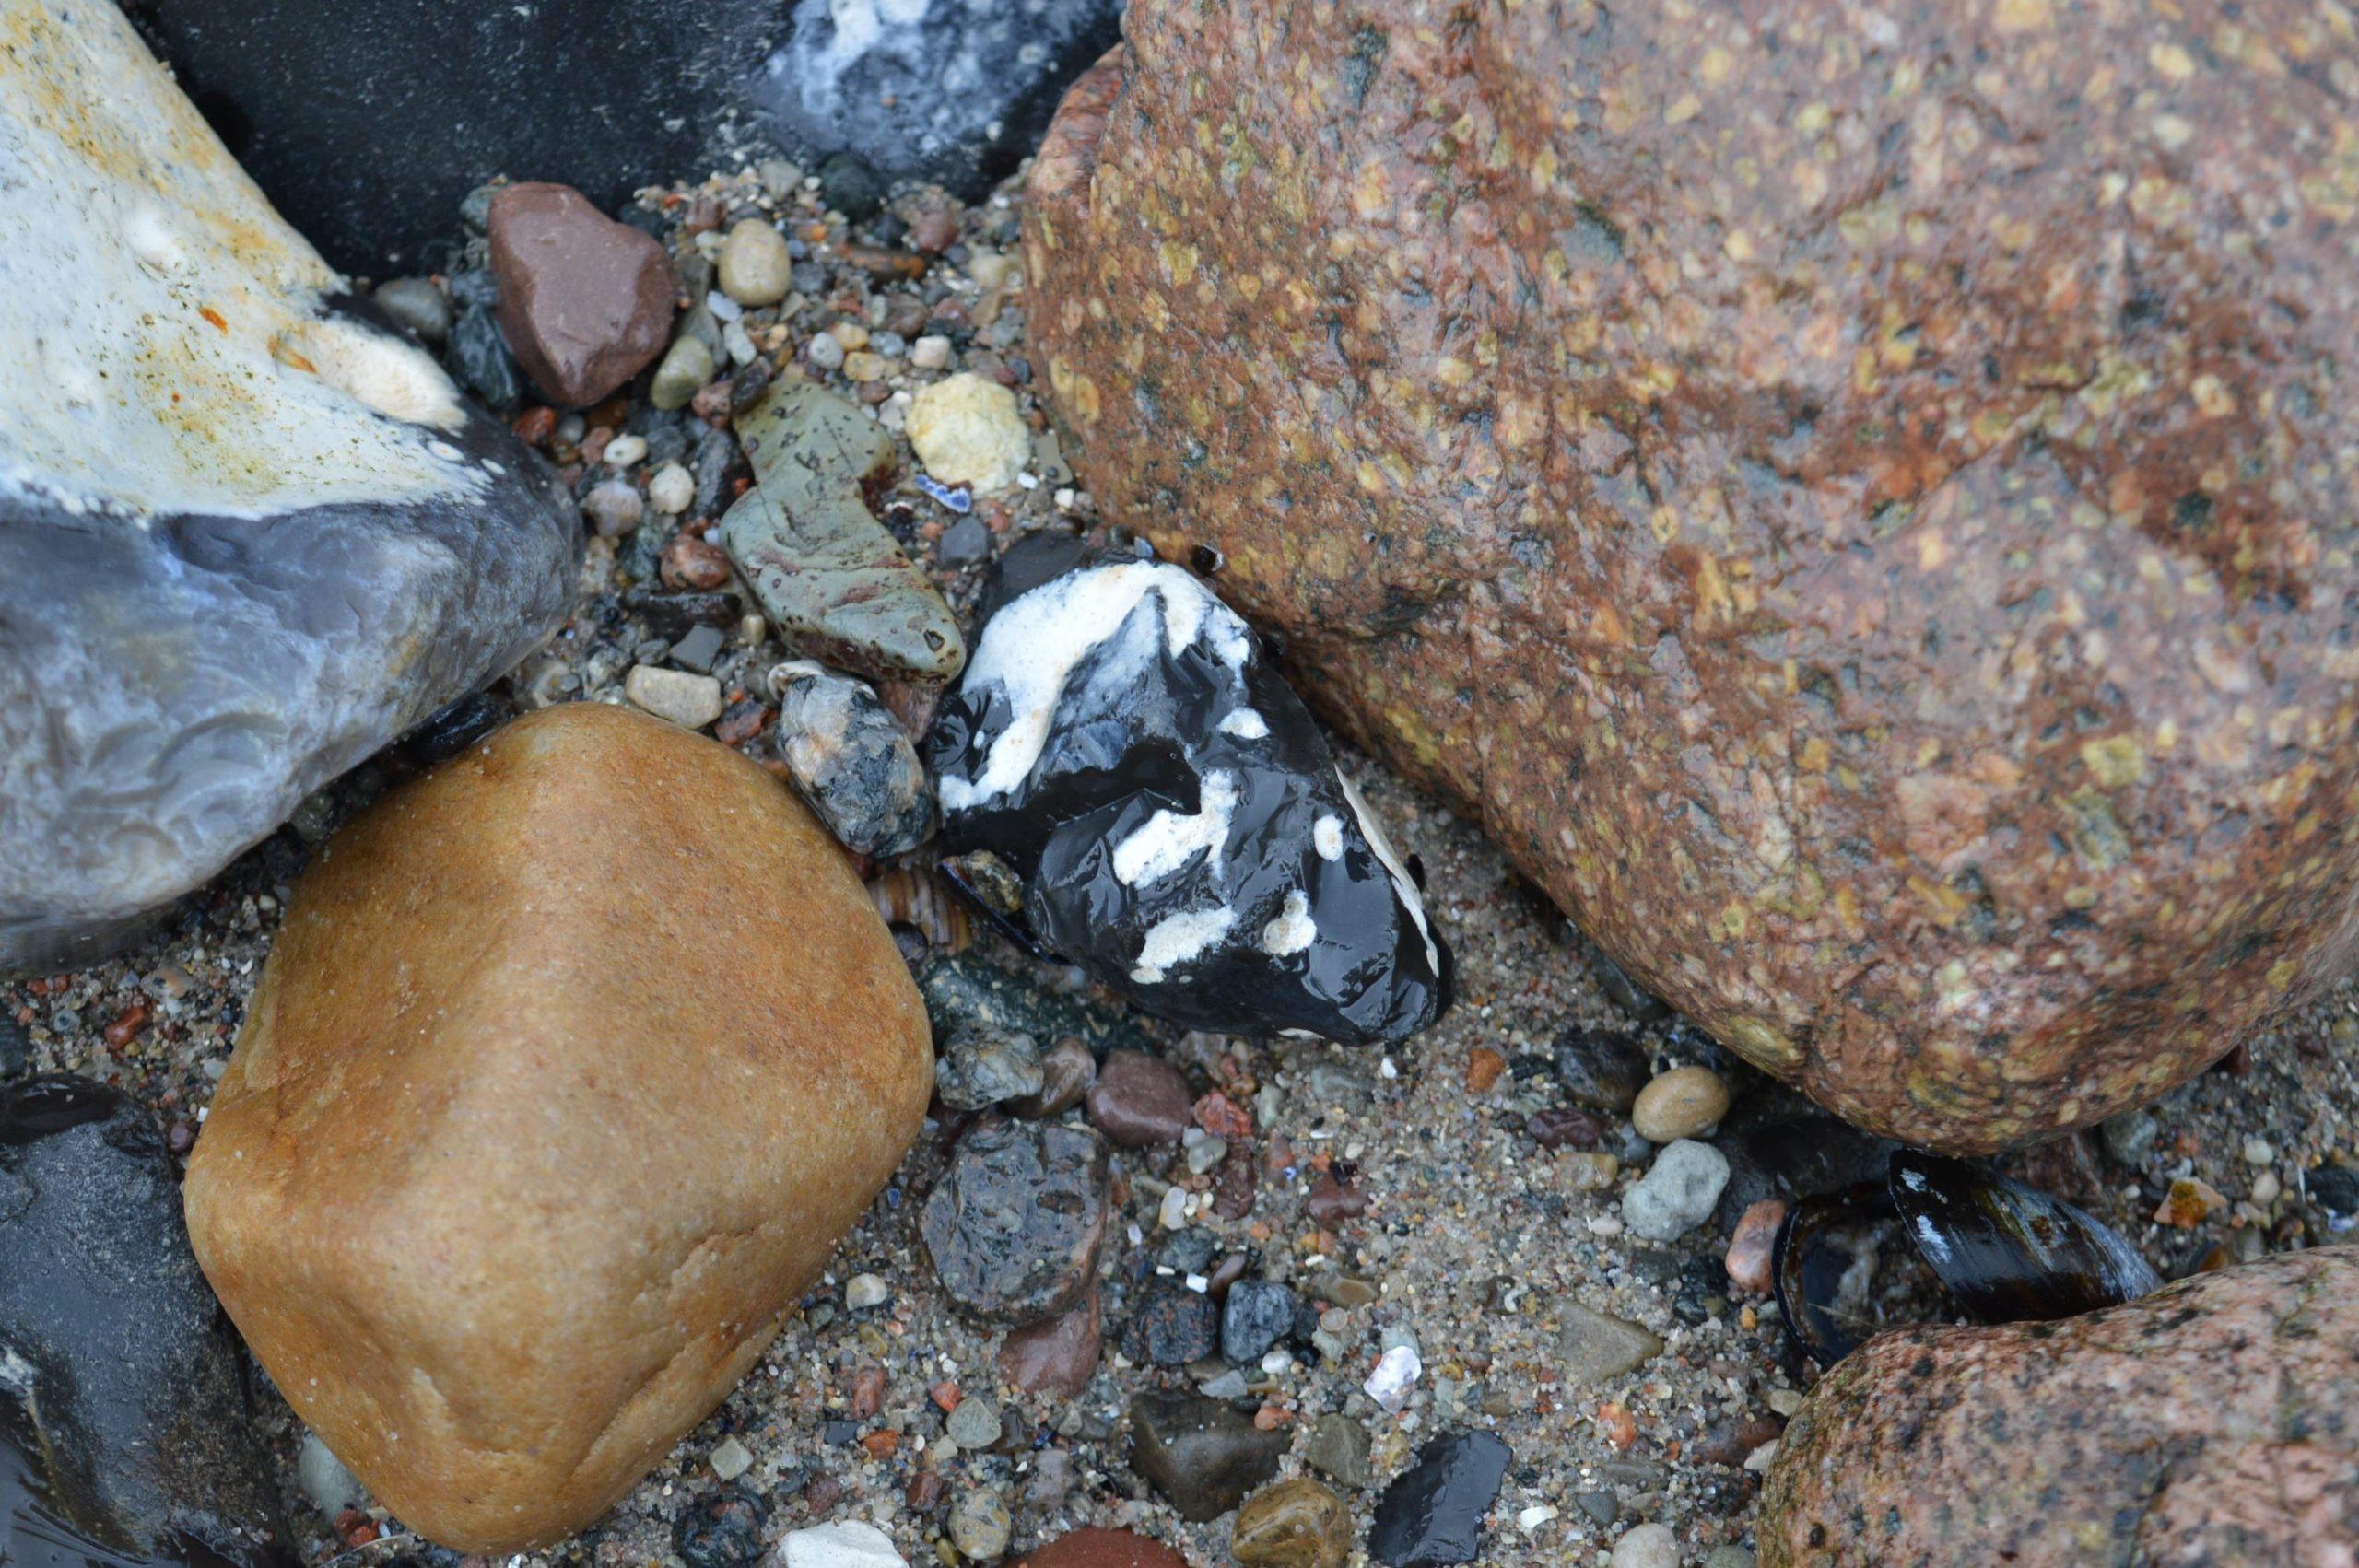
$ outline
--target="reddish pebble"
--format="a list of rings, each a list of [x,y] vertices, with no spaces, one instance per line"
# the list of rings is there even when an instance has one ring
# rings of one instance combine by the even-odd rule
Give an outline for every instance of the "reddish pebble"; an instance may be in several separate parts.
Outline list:
[[[1505,1057],[1496,1050],[1485,1047],[1475,1047],[1469,1052],[1465,1074],[1465,1086],[1470,1094],[1480,1095],[1488,1094],[1503,1075],[1506,1066]]]
[[[1724,1260],[1728,1278],[1738,1290],[1754,1294],[1768,1294],[1773,1285],[1772,1266],[1775,1240],[1789,1206],[1778,1199],[1765,1199],[1747,1207],[1735,1228]]]
[[[501,333],[524,370],[554,402],[575,407],[599,402],[651,361],[669,343],[675,279],[662,244],[640,230],[609,218],[578,191],[556,183],[526,182],[502,189],[489,205],[488,240]]]
[[[690,403],[691,411],[696,416],[708,420],[726,419],[734,412],[734,399],[732,383],[724,379],[709,383],[693,394]]]
[[[1368,1197],[1354,1184],[1340,1183],[1332,1173],[1321,1176],[1306,1199],[1304,1210],[1306,1216],[1322,1229],[1333,1230],[1344,1222],[1365,1215],[1368,1206]]]
[[[1280,1407],[1265,1404],[1257,1410],[1253,1419],[1253,1424],[1259,1430],[1265,1432],[1275,1431],[1286,1422],[1286,1413]]]
[[[379,1529],[368,1515],[356,1508],[347,1507],[339,1511],[334,1521],[336,1532],[349,1548],[357,1548],[371,1543],[379,1538]]]
[[[890,1457],[898,1449],[900,1435],[887,1429],[864,1433],[859,1440],[862,1447],[873,1457],[880,1460]]]
[[[718,545],[685,532],[667,544],[660,560],[661,579],[669,588],[705,591],[720,588],[730,579],[731,567],[727,554]]]
[[[1601,1431],[1616,1448],[1626,1449],[1637,1440],[1637,1430],[1634,1419],[1625,1406],[1615,1401],[1606,1401],[1600,1404],[1597,1414]]]
[[[908,239],[913,249],[931,254],[939,254],[957,242],[959,228],[959,218],[956,208],[948,206],[930,206],[918,214],[910,225]]]
[[[711,729],[712,736],[723,744],[735,746],[756,738],[768,727],[773,716],[772,711],[758,702],[748,699],[732,704]]]
[[[841,1498],[842,1485],[831,1476],[822,1474],[813,1478],[803,1489],[802,1497],[804,1509],[811,1515],[823,1515],[833,1509]]]
[[[2153,1216],[2156,1223],[2184,1229],[2192,1229],[2203,1223],[2213,1213],[2225,1207],[2227,1200],[2216,1190],[2200,1179],[2189,1177],[2174,1180],[2164,1200]]]
[[[944,1380],[933,1386],[929,1391],[929,1397],[938,1409],[946,1413],[956,1409],[962,1400],[963,1395],[961,1388],[955,1381]]]
[[[511,427],[520,439],[534,447],[546,447],[554,437],[557,416],[554,409],[545,405],[537,405],[527,410],[514,420]]]
[[[1090,1527],[1073,1531],[1026,1554],[1015,1562],[1015,1568],[1189,1568],[1188,1560],[1171,1547],[1129,1531]]]
[[[1113,1142],[1131,1148],[1179,1141],[1192,1120],[1194,1108],[1182,1076],[1161,1059],[1137,1051],[1117,1049],[1109,1054],[1086,1098],[1089,1120]]]
[[[1001,1375],[1009,1385],[1026,1393],[1044,1393],[1070,1399],[1086,1386],[1099,1363],[1102,1351],[1101,1303],[1094,1287],[1078,1305],[1060,1317],[1013,1331],[1003,1340],[997,1358]]]
[[[938,1505],[946,1488],[942,1477],[937,1471],[924,1470],[913,1476],[906,1489],[905,1501],[913,1511],[921,1513],[930,1511]]]
[[[871,1418],[882,1409],[886,1390],[886,1375],[881,1367],[868,1366],[861,1369],[854,1376],[849,1395],[848,1409],[853,1420],[865,1420]]]
[[[104,1041],[110,1048],[120,1048],[129,1044],[145,1027],[150,1017],[150,1011],[146,1001],[137,1001],[123,1010],[103,1031]]]
[[[1210,1134],[1230,1141],[1250,1138],[1254,1123],[1250,1114],[1224,1093],[1215,1090],[1196,1101],[1193,1111],[1197,1124]]]
[[[1226,1220],[1240,1220],[1251,1212],[1255,1203],[1257,1182],[1254,1158],[1248,1146],[1233,1143],[1214,1176],[1214,1207],[1215,1214]]]

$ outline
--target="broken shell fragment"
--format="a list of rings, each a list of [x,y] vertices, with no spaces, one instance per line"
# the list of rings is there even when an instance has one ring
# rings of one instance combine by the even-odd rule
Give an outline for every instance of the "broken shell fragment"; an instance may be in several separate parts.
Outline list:
[[[1335,762],[1306,708],[1267,662],[1248,626],[1192,574],[1146,556],[1087,553],[1077,539],[1036,535],[1008,552],[984,601],[986,618],[961,685],[944,705],[928,743],[953,852],[987,848],[1026,883],[1025,920],[1037,939],[1154,1014],[1207,1030],[1297,1029],[1353,1044],[1401,1038],[1430,1024],[1447,1003],[1446,959],[1413,880]]]

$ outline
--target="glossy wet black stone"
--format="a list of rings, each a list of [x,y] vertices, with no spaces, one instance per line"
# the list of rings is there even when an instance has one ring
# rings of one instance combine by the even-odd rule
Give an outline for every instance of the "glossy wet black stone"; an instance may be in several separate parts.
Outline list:
[[[1626,1115],[1651,1074],[1646,1055],[1630,1036],[1583,1028],[1564,1030],[1555,1043],[1554,1059],[1556,1076],[1567,1098],[1579,1106],[1617,1116]]]
[[[1508,1444],[1487,1432],[1461,1432],[1443,1434],[1426,1445],[1414,1463],[1386,1488],[1378,1503],[1367,1543],[1370,1557],[1393,1568],[1472,1562],[1480,1557],[1485,1515],[1496,1496],[1513,1457]]]
[[[241,1356],[186,1244],[175,1176],[161,1140],[144,1114],[114,1091],[87,1082],[47,1075],[0,1089],[0,1562],[14,1568],[112,1568],[148,1562],[210,1568],[280,1568],[292,1561],[280,1545],[278,1503],[250,1421]]]
[[[973,1316],[1015,1328],[1053,1317],[1075,1305],[1092,1279],[1109,1213],[1108,1146],[1087,1129],[1016,1121],[977,1125],[961,1139],[923,1208],[920,1230],[937,1274],[949,1298]]]
[[[1234,1509],[1249,1493],[1273,1476],[1289,1442],[1285,1432],[1261,1432],[1250,1419],[1217,1400],[1182,1393],[1155,1392],[1133,1399],[1131,1468],[1188,1521],[1201,1524]]]
[[[1447,1003],[1446,961],[1411,878],[1338,775],[1327,742],[1242,622],[1181,568],[1132,555],[1086,553],[1074,538],[1034,534],[1003,556],[983,599],[984,620],[960,685],[943,704],[926,750],[938,777],[947,851],[991,850],[1027,883],[1024,917],[1035,937],[1149,1012],[1193,1026],[1229,1033],[1297,1029],[1352,1044],[1397,1039],[1431,1024]]]

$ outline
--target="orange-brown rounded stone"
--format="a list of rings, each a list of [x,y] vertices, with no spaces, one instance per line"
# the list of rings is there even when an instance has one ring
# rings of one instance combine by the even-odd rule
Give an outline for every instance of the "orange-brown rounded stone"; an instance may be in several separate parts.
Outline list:
[[[395,1515],[428,1538],[468,1552],[508,1552],[576,1530],[604,1510],[710,1410],[751,1364],[916,1134],[931,1088],[930,1037],[919,996],[849,861],[798,802],[753,763],[708,740],[616,708],[581,704],[534,713],[383,800],[334,837],[299,885],[187,1175],[184,1205],[198,1258],[237,1326],[295,1410]]]

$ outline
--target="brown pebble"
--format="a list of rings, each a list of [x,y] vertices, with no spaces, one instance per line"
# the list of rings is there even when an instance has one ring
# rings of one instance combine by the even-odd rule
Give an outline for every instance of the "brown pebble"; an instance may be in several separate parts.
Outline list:
[[[997,1357],[1001,1376],[1011,1386],[1027,1393],[1045,1393],[1066,1398],[1074,1398],[1087,1385],[1099,1362],[1102,1346],[1101,1303],[1094,1285],[1080,1304],[1059,1317],[1012,1331],[1003,1340]]]
[[[1015,1568],[1191,1568],[1186,1558],[1174,1549],[1133,1532],[1091,1527],[1074,1530],[1029,1552],[1015,1562]]]
[[[939,1505],[947,1486],[939,1471],[922,1470],[911,1477],[905,1492],[905,1500],[909,1507],[919,1513],[929,1512]]]
[[[1597,1418],[1601,1433],[1617,1448],[1625,1449],[1635,1444],[1638,1434],[1635,1421],[1626,1408],[1618,1401],[1607,1400],[1598,1406]]]
[[[908,238],[910,244],[917,251],[930,254],[939,254],[957,243],[959,230],[959,215],[954,206],[928,206],[911,220]]]
[[[834,1477],[820,1473],[804,1485],[802,1494],[804,1508],[811,1515],[824,1515],[835,1507],[842,1496],[842,1486]]]
[[[1216,1215],[1226,1220],[1240,1220],[1250,1214],[1256,1201],[1257,1182],[1255,1161],[1249,1146],[1233,1143],[1214,1176],[1214,1209]]]
[[[879,1430],[863,1434],[859,1440],[860,1445],[873,1457],[880,1460],[890,1457],[898,1451],[900,1434],[888,1430]]]
[[[1330,1173],[1320,1176],[1305,1201],[1304,1212],[1315,1224],[1332,1231],[1344,1222],[1366,1214],[1369,1199],[1356,1185],[1340,1182]]]
[[[1690,1457],[1701,1463],[1731,1467],[1740,1467],[1754,1451],[1782,1435],[1784,1422],[1766,1412],[1755,1411],[1735,1419],[1719,1422],[1708,1428],[1690,1451]]]
[[[1659,1144],[1700,1136],[1718,1124],[1729,1108],[1731,1096],[1727,1082],[1708,1068],[1685,1065],[1657,1075],[1640,1092],[1631,1108],[1631,1121],[1640,1136]]]
[[[1464,1081],[1467,1093],[1476,1095],[1487,1094],[1497,1082],[1505,1071],[1506,1060],[1502,1054],[1487,1047],[1475,1047],[1468,1053]]]
[[[2189,1177],[2175,1180],[2153,1217],[2156,1223],[2184,1229],[2194,1229],[2227,1205],[2224,1197],[2201,1179]]]
[[[848,1410],[853,1420],[863,1421],[874,1416],[883,1407],[887,1387],[887,1378],[884,1368],[866,1365],[854,1375],[848,1398]]]
[[[1132,1148],[1179,1141],[1192,1121],[1193,1105],[1181,1074],[1159,1059],[1136,1050],[1112,1050],[1086,1094],[1089,1119],[1113,1142]]]
[[[1543,1149],[1568,1147],[1593,1149],[1602,1143],[1613,1130],[1610,1122],[1595,1113],[1574,1107],[1543,1107],[1528,1115],[1524,1130]]]
[[[511,427],[520,439],[534,447],[546,447],[553,439],[557,419],[556,410],[545,405],[535,405],[520,415],[513,422]]]
[[[1193,1108],[1195,1122],[1205,1131],[1216,1137],[1232,1141],[1251,1137],[1254,1126],[1250,1114],[1221,1091],[1214,1091],[1198,1099]]]
[[[669,341],[675,279],[661,244],[640,230],[609,218],[577,190],[559,184],[528,181],[505,188],[489,205],[488,235],[501,333],[523,370],[557,403],[576,406],[598,402],[653,360]]]
[[[134,1002],[116,1016],[103,1030],[103,1038],[109,1048],[119,1049],[131,1043],[146,1026],[150,1017],[150,1009],[146,1001]]]
[[[1237,1562],[1256,1568],[1342,1568],[1351,1554],[1355,1532],[1349,1509],[1336,1492],[1314,1479],[1300,1476],[1270,1485],[1246,1500],[1238,1510],[1232,1528],[1231,1553]]]
[[[1727,1275],[1734,1288],[1754,1294],[1768,1294],[1773,1285],[1772,1272],[1775,1238],[1788,1211],[1788,1204],[1778,1199],[1764,1199],[1747,1207],[1735,1228],[1724,1260]]]
[[[722,547],[689,533],[679,534],[665,546],[660,561],[660,575],[665,586],[675,589],[698,590],[716,590],[730,580],[731,568],[728,556]]]
[[[1007,1108],[1017,1116],[1041,1120],[1062,1114],[1084,1098],[1097,1077],[1097,1062],[1086,1044],[1076,1036],[1068,1036],[1059,1038],[1042,1057],[1042,1087],[1038,1094],[1008,1104]]]
[[[731,382],[725,380],[716,380],[698,389],[690,398],[690,411],[695,416],[709,421],[726,420],[734,413],[735,402]]]

